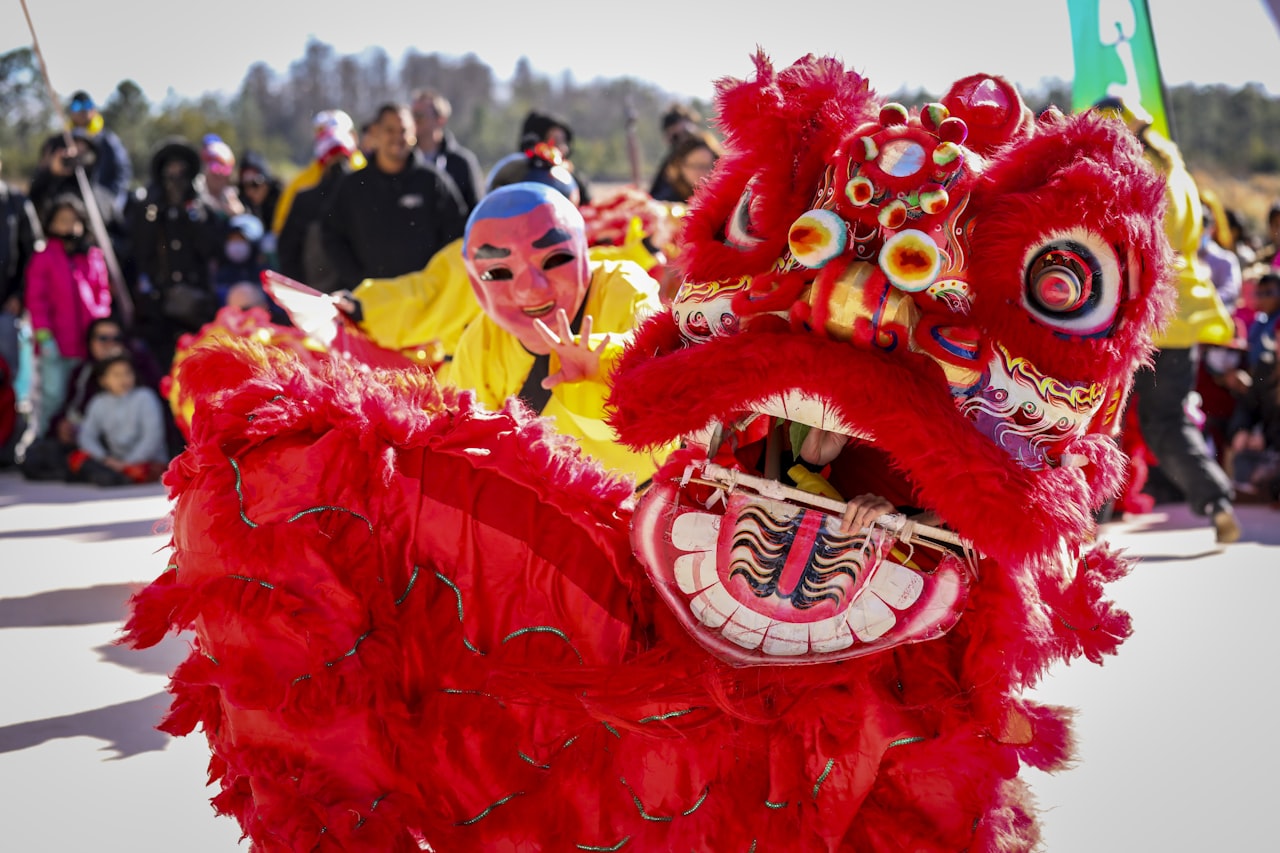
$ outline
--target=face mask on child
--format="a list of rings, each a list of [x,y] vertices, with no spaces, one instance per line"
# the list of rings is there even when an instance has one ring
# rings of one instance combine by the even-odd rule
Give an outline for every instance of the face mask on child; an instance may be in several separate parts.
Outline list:
[[[89,242],[87,236],[82,233],[78,234],[72,233],[55,233],[49,232],[46,237],[53,239],[60,240],[63,246],[65,252],[69,255],[80,254],[86,252],[89,246]]]
[[[242,264],[248,261],[252,254],[252,247],[248,242],[241,240],[233,240],[226,244],[225,251],[227,258],[233,263]]]

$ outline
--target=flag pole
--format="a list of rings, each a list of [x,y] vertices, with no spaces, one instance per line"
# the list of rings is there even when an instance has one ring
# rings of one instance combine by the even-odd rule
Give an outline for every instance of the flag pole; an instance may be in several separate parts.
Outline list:
[[[127,327],[131,326],[134,318],[134,306],[123,277],[119,263],[104,223],[96,195],[90,184],[80,161],[76,157],[74,170],[90,221],[91,229],[107,263],[114,305],[118,311],[123,324]],[[47,94],[55,110],[66,146],[70,151],[75,146],[61,103],[53,86],[28,7],[27,0],[20,1],[31,36],[33,49],[39,63]]]

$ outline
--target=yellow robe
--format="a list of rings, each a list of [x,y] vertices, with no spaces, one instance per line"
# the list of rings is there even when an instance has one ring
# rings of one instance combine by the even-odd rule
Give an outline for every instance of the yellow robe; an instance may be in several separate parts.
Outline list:
[[[610,374],[633,329],[644,319],[662,309],[657,284],[639,265],[629,261],[592,261],[584,314],[593,317],[592,347],[597,346],[605,333],[611,336],[601,362],[602,378],[561,384],[554,388],[542,414],[554,418],[557,431],[576,438],[584,450],[607,468],[633,477],[638,485],[648,480],[674,446],[639,454],[618,443],[615,433],[604,421]],[[480,403],[495,409],[522,389],[536,358],[513,336],[483,314],[463,332],[452,363],[446,364],[439,375],[443,383],[474,391]],[[549,374],[559,371],[559,359],[552,353]]]
[[[1235,338],[1235,325],[1229,312],[1220,299],[1207,269],[1197,256],[1202,234],[1202,208],[1197,187],[1175,145],[1147,127],[1148,158],[1167,178],[1167,205],[1164,222],[1166,234],[1173,252],[1173,282],[1178,292],[1176,312],[1166,327],[1153,335],[1153,342],[1160,349],[1186,349],[1198,344],[1228,344]]]
[[[422,270],[391,278],[365,280],[353,290],[353,296],[359,301],[362,312],[361,328],[378,344],[387,349],[402,350],[438,341],[446,359],[453,355],[464,329],[482,313],[471,286],[462,257],[462,239],[458,238],[438,251]]]

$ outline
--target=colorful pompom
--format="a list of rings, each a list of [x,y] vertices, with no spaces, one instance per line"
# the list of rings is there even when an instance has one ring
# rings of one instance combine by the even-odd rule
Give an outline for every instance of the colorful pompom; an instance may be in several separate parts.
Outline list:
[[[873,199],[875,188],[873,182],[864,175],[856,175],[845,184],[845,196],[856,208],[865,206]]]
[[[811,269],[820,268],[843,252],[848,243],[848,228],[843,219],[831,210],[815,209],[801,215],[792,225],[788,233],[788,241],[791,252],[796,261]]]
[[[879,263],[887,278],[902,291],[917,292],[927,289],[937,278],[941,265],[940,254],[936,245],[925,233],[911,228],[894,235],[885,242],[880,254]]]

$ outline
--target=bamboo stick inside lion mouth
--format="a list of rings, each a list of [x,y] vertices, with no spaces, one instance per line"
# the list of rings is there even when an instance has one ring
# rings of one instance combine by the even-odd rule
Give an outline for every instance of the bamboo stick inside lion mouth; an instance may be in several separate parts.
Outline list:
[[[702,477],[691,477],[688,481],[730,492],[744,488],[762,496],[794,504],[806,505],[841,516],[847,508],[846,503],[791,487],[780,482],[748,474],[713,463],[706,463],[702,468]],[[964,551],[973,551],[972,543],[954,532],[943,528],[911,522],[907,516],[899,513],[881,515],[874,524],[906,541],[927,545],[939,543]]]

